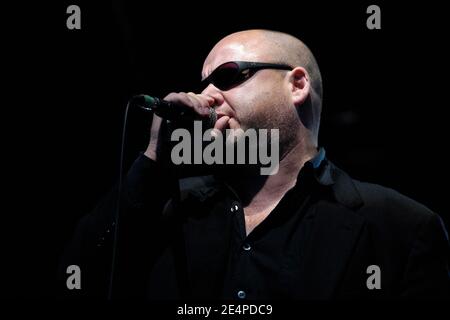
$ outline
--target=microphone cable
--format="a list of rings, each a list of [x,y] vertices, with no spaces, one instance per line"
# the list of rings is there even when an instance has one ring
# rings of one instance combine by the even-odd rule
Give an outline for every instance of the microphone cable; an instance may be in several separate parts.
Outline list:
[[[121,211],[121,202],[123,182],[123,167],[125,146],[125,142],[127,127],[129,110],[131,106],[136,105],[147,111],[154,113],[154,110],[152,109],[136,103],[138,99],[142,100],[142,97],[147,97],[143,95],[134,96],[128,100],[125,110],[122,132],[120,146],[121,144],[119,161],[118,192],[115,214],[114,218],[113,239],[113,244],[111,262],[110,274],[108,290],[108,300],[112,300],[114,279],[114,275],[116,270],[117,250],[118,237],[119,225],[119,218]],[[210,108],[210,113],[207,124],[208,126],[213,127],[217,119],[217,115],[214,110],[214,108]],[[149,101],[154,101],[156,98],[148,97],[152,100]]]
[[[121,138],[121,144],[119,162],[118,192],[115,215],[114,219],[113,238],[113,243],[111,263],[109,284],[108,289],[108,300],[112,300],[113,287],[115,270],[117,251],[118,234],[120,209],[121,199],[122,194],[123,172],[124,153],[125,147],[126,130],[127,128],[128,113],[133,99],[129,99],[127,103],[125,110],[124,119]]]

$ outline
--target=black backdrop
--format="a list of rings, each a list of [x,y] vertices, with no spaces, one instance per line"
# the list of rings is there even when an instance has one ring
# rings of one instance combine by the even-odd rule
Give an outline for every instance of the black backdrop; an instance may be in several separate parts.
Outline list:
[[[57,259],[77,220],[88,212],[117,179],[120,135],[126,101],[134,94],[143,92],[162,97],[172,91],[190,91],[198,87],[202,62],[212,46],[224,36],[232,32],[250,28],[274,29],[293,34],[307,43],[317,57],[324,81],[324,100],[320,144],[326,148],[328,157],[356,178],[391,187],[423,203],[440,214],[449,226],[446,179],[446,102],[445,40],[444,10],[438,5],[405,3],[394,6],[378,2],[354,4],[297,1],[284,4],[213,2],[203,4],[167,2],[163,4],[151,1],[131,3],[118,0],[100,3],[77,1],[54,4],[19,4],[4,10],[6,35],[3,45],[6,81],[3,86],[3,197],[2,268],[6,268],[1,296],[52,297]],[[145,145],[151,116],[134,109],[130,117],[130,130],[126,152],[127,167]],[[381,8],[382,30],[366,29],[366,7],[377,3]],[[81,30],[68,30],[66,9],[72,3],[81,7]]]

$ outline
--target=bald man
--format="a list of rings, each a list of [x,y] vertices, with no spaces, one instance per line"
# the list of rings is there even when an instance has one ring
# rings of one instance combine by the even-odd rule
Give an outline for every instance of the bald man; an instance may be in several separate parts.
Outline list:
[[[327,159],[323,148],[319,148],[318,136],[322,103],[322,79],[316,60],[306,45],[291,35],[267,30],[249,30],[229,35],[216,44],[203,63],[202,77],[207,87],[200,93],[170,93],[165,99],[191,108],[201,116],[207,116],[213,107],[218,115],[214,128],[215,136],[228,130],[279,129],[279,139],[268,141],[279,145],[279,165],[275,174],[263,176],[250,165],[244,170],[232,165],[223,167],[211,176],[178,180],[170,166],[167,123],[154,115],[148,148],[134,163],[127,176],[122,197],[117,260],[114,276],[114,297],[143,296],[153,299],[297,299],[449,297],[449,242],[440,217],[423,206],[390,189],[354,180]],[[73,264],[80,265],[83,272],[82,290],[68,293],[91,296],[104,296],[108,289],[116,194],[113,192],[88,216],[81,221],[74,238],[61,263],[62,270]]]

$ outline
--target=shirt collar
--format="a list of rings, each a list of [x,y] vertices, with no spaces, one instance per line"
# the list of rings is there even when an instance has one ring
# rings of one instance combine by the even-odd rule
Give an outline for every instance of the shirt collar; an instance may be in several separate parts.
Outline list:
[[[313,158],[306,162],[303,168],[301,169],[297,178],[297,184],[302,180],[302,176],[306,176],[310,175],[313,176],[315,181],[324,186],[328,186],[334,184],[334,180],[332,176],[331,170],[331,166],[330,166],[326,157],[326,151],[322,146],[318,151],[318,152]]]
[[[297,182],[296,187],[300,181],[304,180],[302,176],[312,175],[317,183],[324,186],[328,186],[334,184],[334,181],[331,174],[331,168],[327,161],[325,148],[321,147],[318,152],[313,158],[306,162],[304,166],[300,171],[297,177]],[[239,199],[239,197],[232,187],[225,182],[222,182],[226,189],[231,192],[236,199]]]
[[[322,162],[325,158],[326,153],[324,148],[322,147],[321,147],[315,157],[308,161],[312,163],[314,169],[318,169],[320,166]]]

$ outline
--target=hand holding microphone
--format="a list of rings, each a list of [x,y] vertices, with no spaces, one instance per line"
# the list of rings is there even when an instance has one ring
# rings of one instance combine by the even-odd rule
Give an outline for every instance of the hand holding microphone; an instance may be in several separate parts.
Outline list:
[[[216,119],[216,115],[213,108],[209,106],[204,107],[205,103],[204,98],[209,100],[214,98],[204,95],[197,95],[191,92],[186,94],[182,93],[177,94],[173,93],[170,95],[185,95],[191,100],[186,100],[184,96],[175,97],[175,100],[171,101],[168,95],[164,100],[146,95],[138,95],[132,98],[133,103],[146,110],[154,112],[158,116],[167,120],[190,122],[197,120],[204,121],[207,128],[211,128],[214,126]],[[195,99],[196,99],[200,101],[200,106]]]
[[[133,99],[136,104],[144,109],[153,111],[154,113],[151,129],[150,140],[148,147],[144,154],[152,160],[157,161],[164,146],[164,141],[167,141],[167,128],[163,119],[174,121],[189,122],[197,120],[202,120],[206,128],[213,128],[218,116],[212,108],[215,102],[214,98],[204,94],[182,93],[171,93],[162,100],[160,99],[144,95],[135,96]]]

